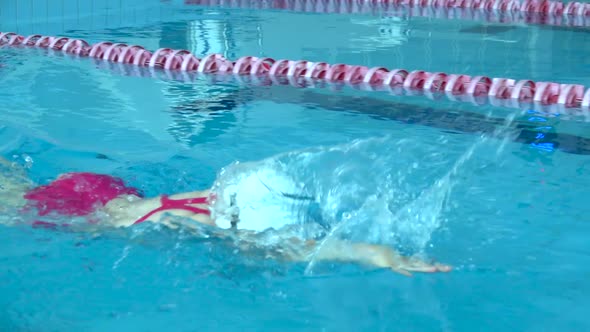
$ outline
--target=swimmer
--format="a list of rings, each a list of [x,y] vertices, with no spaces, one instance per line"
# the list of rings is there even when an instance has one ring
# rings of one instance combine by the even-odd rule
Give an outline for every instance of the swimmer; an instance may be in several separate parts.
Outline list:
[[[226,213],[230,218],[229,226],[223,227],[222,223],[212,212],[216,197],[215,193],[209,190],[188,192],[147,198],[138,190],[125,185],[122,179],[108,175],[80,172],[62,174],[47,185],[36,185],[26,178],[25,172],[0,157],[0,165],[5,169],[13,170],[10,175],[0,175],[0,196],[1,202],[0,211],[6,210],[7,206],[25,211],[34,211],[38,225],[52,225],[41,219],[54,215],[69,217],[86,217],[93,227],[131,227],[145,222],[158,223],[174,229],[179,227],[178,220],[187,220],[182,223],[185,227],[197,228],[191,221],[212,227],[220,237],[230,233],[244,243],[255,243],[256,236],[262,233],[258,230],[240,224],[240,217],[238,208],[232,198]],[[333,261],[350,262],[380,268],[386,268],[410,277],[411,272],[447,272],[451,270],[450,266],[436,263],[430,264],[413,257],[404,257],[388,246],[365,243],[355,243],[338,239],[305,240],[291,235],[281,240],[279,252],[281,259],[297,262],[322,261]]]

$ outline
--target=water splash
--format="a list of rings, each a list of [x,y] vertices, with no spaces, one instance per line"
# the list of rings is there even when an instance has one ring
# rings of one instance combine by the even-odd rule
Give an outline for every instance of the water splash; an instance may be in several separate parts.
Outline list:
[[[514,133],[510,129],[518,113],[514,112],[506,117],[503,124],[495,128],[494,132],[487,134],[483,134],[467,147],[450,168],[439,165],[443,169],[450,169],[444,175],[434,182],[413,199],[409,199],[401,208],[395,208],[396,202],[392,201],[391,193],[399,193],[400,182],[385,181],[384,190],[368,197],[363,206],[351,215],[346,215],[345,221],[334,227],[331,231],[322,241],[311,257],[305,272],[308,275],[312,274],[316,263],[315,257],[322,249],[323,245],[333,237],[342,237],[342,234],[354,234],[362,236],[359,240],[389,244],[408,250],[416,254],[421,254],[430,241],[433,234],[441,226],[443,209],[447,204],[452,191],[459,183],[458,176],[470,172],[466,165],[472,158],[475,152],[484,146],[492,139],[498,139],[500,143],[495,146],[496,153],[491,157],[497,161]],[[417,164],[413,162],[412,167],[418,168]]]
[[[509,140],[506,135],[515,116],[509,116],[503,126],[498,126],[495,132],[469,139],[462,135],[445,135],[435,136],[431,133],[420,133],[419,138],[398,139],[392,136],[356,140],[338,146],[318,147],[281,154],[256,162],[236,163],[222,169],[211,191],[217,196],[212,206],[214,216],[222,227],[229,228],[230,217],[227,213],[231,194],[236,194],[240,216],[240,223],[237,227],[261,231],[269,228],[289,230],[289,235],[326,240],[335,237],[357,241],[386,244],[413,253],[422,253],[431,241],[433,235],[444,223],[443,215],[453,190],[480,162],[499,157]],[[474,158],[475,151],[482,150],[491,138],[500,138],[494,145],[495,153],[485,152],[482,157]],[[314,265],[313,257],[307,269],[310,273]]]
[[[411,195],[404,200],[396,200],[394,195],[400,193],[397,186],[401,182],[385,181],[382,190],[377,194],[370,195],[360,208],[345,216],[345,220],[332,229],[330,233],[323,239],[308,263],[305,273],[308,275],[312,274],[317,261],[315,257],[322,249],[323,245],[333,237],[349,237],[354,233],[356,240],[377,243],[390,244],[419,254],[431,240],[432,235],[441,225],[442,221],[441,214],[455,184],[454,178],[477,149],[487,140],[482,136],[478,141],[467,149],[456,161],[449,171],[422,191],[416,196]],[[412,167],[417,168],[418,164],[413,163]]]
[[[407,238],[408,233],[431,233],[434,223],[425,221],[440,211],[440,206],[427,214],[417,208],[413,209],[410,204],[432,205],[432,198],[441,205],[444,200],[440,198],[441,189],[426,191],[433,183],[445,176],[445,171],[452,167],[457,153],[439,148],[449,143],[446,137],[433,137],[425,142],[408,139],[401,140],[389,136],[355,141],[332,147],[321,147],[285,153],[257,162],[232,164],[221,171],[212,191],[218,196],[213,205],[213,215],[222,227],[229,227],[229,216],[226,212],[229,206],[229,196],[236,193],[240,214],[240,227],[260,231],[271,227],[277,229],[294,224],[306,229],[310,224],[322,225],[324,230],[332,232],[336,225],[346,224],[339,236],[360,240],[367,240],[391,243],[396,238],[402,237]],[[410,214],[422,221],[419,226],[413,226],[401,221],[411,219],[404,215]],[[412,240],[422,247],[428,235],[421,235]],[[443,181],[438,181],[440,188],[449,187]]]

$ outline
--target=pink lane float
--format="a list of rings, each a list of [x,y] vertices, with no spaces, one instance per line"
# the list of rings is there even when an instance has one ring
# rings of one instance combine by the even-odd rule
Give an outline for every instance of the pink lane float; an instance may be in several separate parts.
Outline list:
[[[516,104],[524,102],[546,105],[557,105],[563,108],[590,108],[590,89],[586,90],[582,85],[547,82],[534,82],[530,80],[519,80],[437,72],[432,73],[420,70],[409,71],[402,69],[391,70],[381,67],[370,68],[363,66],[319,62],[284,60],[276,60],[268,57],[262,58],[250,56],[244,56],[233,62],[218,54],[212,54],[200,59],[188,51],[162,48],[152,53],[140,46],[109,42],[102,42],[92,45],[81,39],[35,35],[25,37],[10,32],[0,33],[0,46],[25,47],[32,47],[52,50],[83,57],[89,57],[121,64],[128,64],[140,67],[157,68],[170,71],[231,74],[239,76],[249,76],[255,83],[265,78],[276,84],[283,84],[284,79],[293,86],[304,86],[305,82],[322,81],[332,83],[341,83],[356,86],[366,90],[403,89],[410,93],[419,91],[428,95],[436,93],[444,94],[449,98],[454,100],[475,99],[479,97],[501,100],[509,100]]]
[[[578,2],[565,2],[542,0],[404,0],[286,0],[264,1],[230,0],[184,0],[186,5],[223,6],[238,8],[265,9],[278,9],[302,12],[352,14],[357,13],[362,14],[401,10],[407,9],[407,15],[415,16],[477,20],[506,23],[518,22],[553,25],[580,26],[590,26],[590,3]]]

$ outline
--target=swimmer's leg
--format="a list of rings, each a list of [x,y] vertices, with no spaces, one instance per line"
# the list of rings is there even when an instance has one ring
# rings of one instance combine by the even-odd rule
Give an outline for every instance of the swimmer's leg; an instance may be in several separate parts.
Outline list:
[[[25,201],[23,195],[35,185],[31,181],[27,176],[25,169],[11,162],[0,156],[0,211],[4,211],[13,208],[17,208],[24,205]]]

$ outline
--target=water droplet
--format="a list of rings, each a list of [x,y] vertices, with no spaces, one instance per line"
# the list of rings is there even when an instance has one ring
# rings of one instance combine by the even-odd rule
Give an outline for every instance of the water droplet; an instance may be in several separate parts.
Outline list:
[[[23,158],[25,162],[24,168],[31,168],[34,161],[33,162],[33,158],[27,155],[24,155]]]

